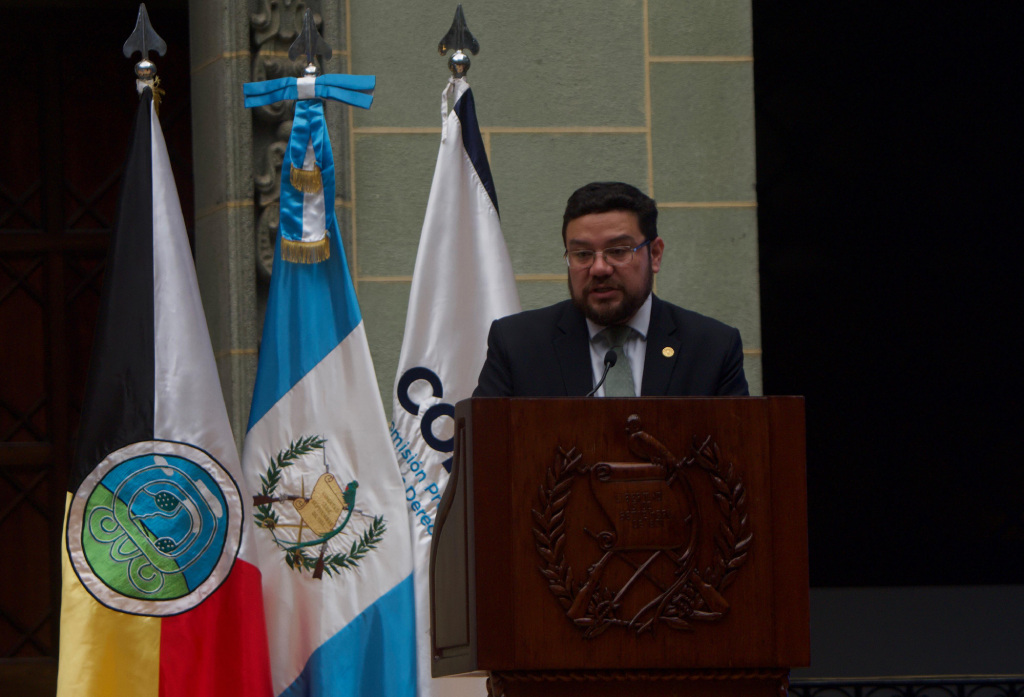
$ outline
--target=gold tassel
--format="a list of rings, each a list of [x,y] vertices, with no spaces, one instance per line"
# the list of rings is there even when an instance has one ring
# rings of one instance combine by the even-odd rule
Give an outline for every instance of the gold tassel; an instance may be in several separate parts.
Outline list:
[[[166,92],[160,87],[160,80],[159,76],[156,76],[153,81],[152,89],[153,97],[153,104],[155,113],[158,117],[162,99]]]
[[[330,250],[329,239],[325,233],[325,238],[314,242],[295,241],[284,238],[281,241],[281,259],[294,263],[310,264],[322,262],[330,258]]]
[[[320,191],[322,187],[321,170],[315,164],[313,170],[306,170],[297,168],[292,164],[290,171],[290,182],[295,189],[304,193],[315,193]]]
[[[160,76],[155,76],[150,80],[140,80],[141,83],[151,88],[152,102],[155,114],[159,117],[159,112],[162,98],[165,94],[165,92],[160,86]]]

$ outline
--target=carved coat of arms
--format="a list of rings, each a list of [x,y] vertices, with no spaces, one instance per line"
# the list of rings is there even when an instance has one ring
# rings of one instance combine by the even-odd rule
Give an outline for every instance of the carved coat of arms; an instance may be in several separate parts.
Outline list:
[[[693,631],[695,623],[720,621],[731,609],[725,592],[748,557],[753,541],[743,483],[731,463],[723,463],[719,448],[710,437],[694,440],[687,454],[679,458],[656,438],[644,431],[638,415],[627,418],[626,439],[636,462],[586,462],[577,448],[559,449],[539,493],[539,508],[533,510],[535,547],[542,561],[539,568],[556,600],[588,640],[615,626],[641,633],[660,625],[677,631]],[[570,558],[591,560],[583,575],[575,575]]]

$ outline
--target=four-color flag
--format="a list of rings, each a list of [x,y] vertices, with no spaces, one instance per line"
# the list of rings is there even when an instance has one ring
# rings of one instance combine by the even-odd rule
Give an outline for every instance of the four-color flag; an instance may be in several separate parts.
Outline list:
[[[222,395],[186,232],[159,122],[153,110],[151,88],[143,88],[103,285],[103,296],[75,459],[70,477],[65,528],[58,694],[62,696],[147,697],[217,697],[231,694],[270,695],[270,679],[260,575],[254,560],[253,532],[246,490]]]

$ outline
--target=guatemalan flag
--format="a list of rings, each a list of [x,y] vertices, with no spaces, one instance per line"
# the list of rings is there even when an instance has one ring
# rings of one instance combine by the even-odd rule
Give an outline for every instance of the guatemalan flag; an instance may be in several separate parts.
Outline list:
[[[77,449],[70,478],[65,525],[58,694],[137,697],[267,695],[271,692],[267,640],[247,487],[243,479],[223,399],[189,245],[161,129],[153,108],[151,86],[140,85],[142,93],[105,274],[100,312]]]
[[[464,78],[451,78],[442,95],[442,137],[418,249],[395,388],[391,434],[403,475],[416,562],[415,569],[419,682],[421,695],[484,694],[483,682],[461,678],[431,679],[428,588],[429,553],[437,506],[448,479],[452,460],[454,403],[471,396],[485,358],[487,334],[493,320],[519,311],[520,306],[513,273],[499,221],[497,198],[477,120],[472,92]]]
[[[331,75],[290,79],[279,98],[298,98],[290,141],[282,167],[280,223],[254,393],[243,456],[244,469],[255,494],[249,510],[254,519],[262,569],[275,694],[413,697],[416,693],[412,560],[401,478],[391,444],[364,329],[334,211],[335,189],[333,157],[323,117],[323,97],[369,107],[373,76]],[[247,107],[275,97],[275,81],[245,85]],[[322,88],[326,82],[337,88],[332,93]]]

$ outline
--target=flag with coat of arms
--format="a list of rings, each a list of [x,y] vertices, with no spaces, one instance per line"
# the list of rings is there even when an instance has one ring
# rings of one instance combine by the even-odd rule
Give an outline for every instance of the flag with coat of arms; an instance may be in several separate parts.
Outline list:
[[[268,649],[248,492],[225,407],[188,240],[164,140],[153,102],[154,80],[138,82],[141,95],[104,277],[101,305],[75,457],[70,476],[65,523],[58,689],[60,697],[211,697],[230,694],[271,695]]]
[[[333,156],[324,118],[324,99],[369,108],[373,76],[310,75],[244,85],[247,108],[285,99],[297,99],[291,135],[282,166],[280,220],[254,393],[243,453],[243,467],[254,494],[248,509],[255,523],[264,587],[274,694],[293,696],[323,695],[412,697],[416,694],[412,560],[401,478],[389,436],[363,324],[334,210],[335,184]]]
[[[473,96],[465,77],[452,77],[442,94],[442,136],[415,263],[402,348],[395,382],[391,438],[401,466],[414,549],[419,683],[421,697],[483,693],[482,681],[463,678],[432,679],[429,628],[428,574],[431,538],[438,504],[450,474],[454,444],[453,427],[454,403],[471,396],[485,358],[487,334],[493,320],[519,311],[520,306],[513,272],[500,225],[497,198],[476,115]]]

